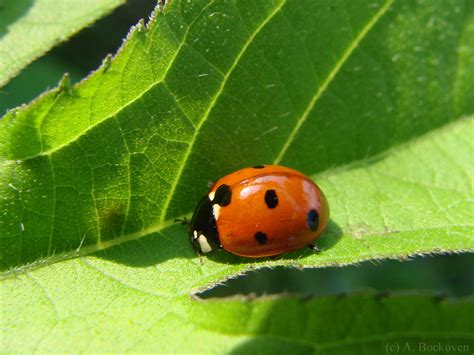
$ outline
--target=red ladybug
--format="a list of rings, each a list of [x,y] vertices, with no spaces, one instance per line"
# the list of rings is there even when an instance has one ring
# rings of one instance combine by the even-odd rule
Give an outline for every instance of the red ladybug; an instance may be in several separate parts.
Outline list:
[[[226,251],[244,257],[257,258],[277,255],[307,246],[314,247],[313,242],[320,237],[327,224],[329,217],[328,203],[323,193],[313,181],[303,174],[295,170],[281,166],[271,165],[262,165],[242,169],[223,177],[216,182],[198,204],[189,225],[189,232],[192,245],[200,253],[207,253],[222,246]]]

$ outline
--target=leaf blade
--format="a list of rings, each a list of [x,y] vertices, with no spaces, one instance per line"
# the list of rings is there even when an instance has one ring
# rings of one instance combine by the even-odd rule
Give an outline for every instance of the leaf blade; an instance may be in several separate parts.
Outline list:
[[[349,44],[387,1],[371,8],[362,3],[345,2],[333,8],[324,2],[182,2],[175,0],[164,15],[156,13],[149,27],[137,26],[113,61],[70,90],[58,89],[25,108],[9,114],[1,122],[0,203],[7,214],[0,217],[4,295],[8,301],[7,340],[13,347],[25,333],[35,336],[27,349],[58,350],[71,342],[55,333],[67,329],[83,350],[151,351],[158,338],[175,351],[169,330],[175,328],[185,335],[199,329],[196,344],[210,352],[209,344],[229,344],[229,351],[246,341],[258,338],[258,327],[266,323],[257,317],[247,338],[219,333],[219,326],[210,321],[211,332],[190,318],[208,319],[209,310],[188,298],[190,291],[202,289],[250,269],[270,266],[323,267],[383,258],[404,258],[421,254],[473,251],[471,213],[474,145],[469,135],[473,128],[471,86],[460,80],[452,65],[457,57],[456,38],[463,47],[460,72],[472,73],[468,58],[474,49],[463,31],[471,26],[472,8],[465,2],[414,3],[396,1],[363,38],[329,83],[281,161],[307,172],[326,191],[332,211],[332,224],[319,242],[324,251],[319,256],[302,250],[275,260],[245,260],[220,251],[199,263],[188,241],[185,228],[173,224],[173,219],[189,212],[207,185],[207,181],[241,166],[273,161],[300,117]],[[244,43],[279,3],[284,6],[253,39],[225,83],[225,89],[211,110],[211,103]],[[235,303],[220,324],[225,326],[240,317]],[[111,319],[116,320],[115,338],[101,336]],[[296,336],[288,342],[306,351],[307,340]],[[209,110],[209,115],[198,134],[195,128]],[[90,322],[98,327],[98,334],[88,334]],[[430,43],[419,55],[415,45]],[[175,197],[168,193],[176,180]],[[430,30],[429,22],[434,16],[436,27]],[[36,319],[43,325],[30,330]],[[199,343],[199,335],[210,341]],[[417,68],[420,58],[428,58]],[[161,211],[166,202],[169,212]]]
[[[196,202],[207,181],[235,168],[276,159],[298,123],[297,111],[304,113],[314,100],[314,93],[325,92],[308,121],[309,129],[301,129],[294,144],[298,149],[297,154],[290,146],[285,163],[311,173],[376,154],[382,149],[453,119],[449,100],[437,106],[444,117],[437,111],[416,122],[400,118],[400,112],[388,116],[378,123],[372,118],[366,123],[361,112],[342,122],[338,116],[320,126],[319,111],[333,106],[344,112],[346,105],[359,105],[358,97],[342,105],[333,101],[334,91],[348,92],[341,85],[341,78],[361,72],[372,75],[368,60],[360,72],[348,70],[363,58],[368,42],[374,47],[392,33],[393,24],[402,21],[415,9],[422,14],[445,13],[446,21],[456,17],[456,10],[445,12],[435,8],[387,2],[358,11],[366,16],[345,33],[337,45],[338,60],[328,68],[324,62],[310,63],[315,59],[308,55],[320,49],[310,49],[308,44],[288,48],[288,55],[307,70],[307,82],[300,85],[314,88],[303,95],[298,104],[285,88],[294,87],[295,68],[288,73],[267,42],[277,33],[289,33],[288,39],[298,38],[296,14],[311,24],[311,17],[302,15],[302,5],[278,1],[265,3],[257,21],[251,22],[254,9],[242,3],[231,5],[221,2],[197,2],[188,8],[177,1],[164,16],[157,12],[149,27],[137,26],[113,61],[71,90],[61,87],[26,109],[11,113],[2,120],[1,140],[6,179],[20,191],[37,190],[27,197],[40,206],[22,222],[20,200],[15,202],[18,223],[7,231],[7,235],[19,235],[33,223],[42,237],[23,255],[31,255],[19,263],[32,261],[40,255],[45,256],[99,243],[160,225],[190,211],[189,196]],[[225,28],[240,27],[245,35],[221,39],[233,42],[224,59],[211,43],[199,42],[202,33],[212,32],[216,25]],[[323,3],[306,3],[334,19],[347,11],[348,3],[329,11]],[[387,63],[395,73],[401,61],[403,68],[412,68],[410,51],[401,58]],[[369,84],[372,79],[357,78],[366,84],[360,88],[373,93],[381,86]],[[438,41],[436,28],[415,41]],[[436,74],[440,60],[427,69],[421,69],[420,75]],[[452,38],[459,36],[461,25],[449,21]],[[212,148],[216,133],[225,139],[218,150]],[[275,58],[267,69],[256,69],[255,64],[268,63],[269,58]],[[35,174],[42,177],[42,191],[34,186]],[[371,133],[382,123],[387,131],[377,136]],[[388,108],[377,105],[381,111],[367,112],[372,116],[387,112]],[[319,83],[314,74],[319,64],[323,75]],[[46,187],[54,177],[59,187],[51,190]],[[260,79],[249,81],[246,71],[250,71]],[[432,93],[427,92],[419,100],[431,100]],[[429,56],[440,56],[431,48],[427,48]],[[316,138],[322,142],[315,146],[310,143]],[[449,61],[453,54],[447,50],[445,57]],[[300,49],[308,48],[298,60]],[[5,193],[15,199],[14,190]],[[157,181],[157,186],[152,188],[149,181]],[[251,94],[244,91],[246,81]],[[229,115],[239,120],[224,120]],[[395,120],[402,120],[403,124],[395,125]],[[24,248],[17,243],[12,249]],[[355,17],[345,23],[356,23]],[[342,144],[331,144],[342,138]],[[408,30],[415,25],[408,21]],[[431,79],[437,88],[442,85]],[[450,86],[445,95],[450,96]],[[34,174],[24,173],[33,169]],[[83,175],[83,182],[76,178]]]

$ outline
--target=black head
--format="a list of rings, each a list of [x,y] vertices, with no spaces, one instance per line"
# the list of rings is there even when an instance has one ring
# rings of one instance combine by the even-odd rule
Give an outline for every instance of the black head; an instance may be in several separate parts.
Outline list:
[[[220,245],[216,223],[213,208],[213,204],[206,194],[198,203],[189,226],[189,230],[190,240],[194,249],[201,253],[208,253],[220,247]]]

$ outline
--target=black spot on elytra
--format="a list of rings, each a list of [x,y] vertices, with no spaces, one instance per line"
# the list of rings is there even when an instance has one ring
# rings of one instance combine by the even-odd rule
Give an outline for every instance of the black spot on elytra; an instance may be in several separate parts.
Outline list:
[[[266,244],[268,239],[266,234],[262,232],[258,232],[256,233],[255,233],[254,237],[258,243],[262,245]]]
[[[315,231],[318,229],[319,225],[319,217],[318,213],[314,208],[307,213],[307,224],[311,231]]]
[[[261,169],[265,168],[265,165],[255,165],[257,166],[253,166],[252,168],[257,169]]]
[[[278,198],[276,193],[275,190],[267,190],[265,194],[265,202],[268,208],[272,209],[276,207],[278,204]]]
[[[223,184],[217,188],[216,193],[215,191],[215,196],[212,202],[219,205],[220,206],[226,206],[231,202],[231,198],[232,194],[230,187],[227,185]]]

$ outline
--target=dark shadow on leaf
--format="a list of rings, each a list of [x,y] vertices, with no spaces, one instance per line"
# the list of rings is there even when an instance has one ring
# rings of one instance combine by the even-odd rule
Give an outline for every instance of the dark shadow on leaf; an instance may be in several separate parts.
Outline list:
[[[340,240],[343,234],[341,229],[338,224],[331,220],[330,219],[326,230],[318,241],[317,239],[316,244],[323,254],[325,250],[333,248]],[[251,264],[262,261],[262,259],[253,259],[236,256],[221,249],[211,253],[203,257],[204,263],[207,258],[213,260],[211,261],[227,264],[239,264],[244,263]],[[266,258],[266,260],[293,260],[297,261],[314,254],[314,251],[307,248],[302,248],[302,249],[279,256]]]
[[[463,297],[473,294],[474,286],[469,270],[472,268],[473,258],[471,254],[454,254],[450,255],[438,255],[427,257],[417,257],[406,261],[398,260],[382,260],[375,262],[373,260],[343,267],[308,268],[304,269],[291,268],[283,266],[253,270],[225,281],[194,295],[197,299],[224,299],[234,297],[259,297],[271,295],[284,295],[291,294],[321,296],[371,289],[381,292],[392,291],[429,290],[434,293],[454,297]]]
[[[104,259],[134,267],[147,267],[159,264],[169,259],[180,258],[195,258],[197,257],[188,240],[188,237],[183,226],[177,225],[173,225],[159,232],[152,233],[141,238],[129,241],[99,252],[95,255]]]
[[[10,1],[8,5],[2,0],[0,0],[0,38],[4,36],[8,33],[8,27],[13,24],[26,14],[33,3],[33,0]]]
[[[173,225],[162,230],[137,239],[122,243],[118,245],[96,253],[95,255],[101,258],[134,267],[147,267],[156,265],[169,259],[178,258],[198,258],[197,254],[193,249],[188,239],[186,228],[180,225]],[[263,259],[253,259],[240,257],[232,254],[221,249],[202,257],[203,263],[208,259],[225,264],[247,264],[260,263]],[[316,243],[323,253],[337,244],[342,236],[342,232],[339,226],[331,220],[326,231],[322,237]],[[303,249],[274,258],[267,258],[267,260],[277,259],[294,260],[300,260],[315,253],[304,247]]]
[[[343,235],[343,232],[339,225],[332,220],[330,220],[327,226],[326,230],[321,237],[316,243],[317,245],[322,251],[327,250],[332,248],[339,242]]]

